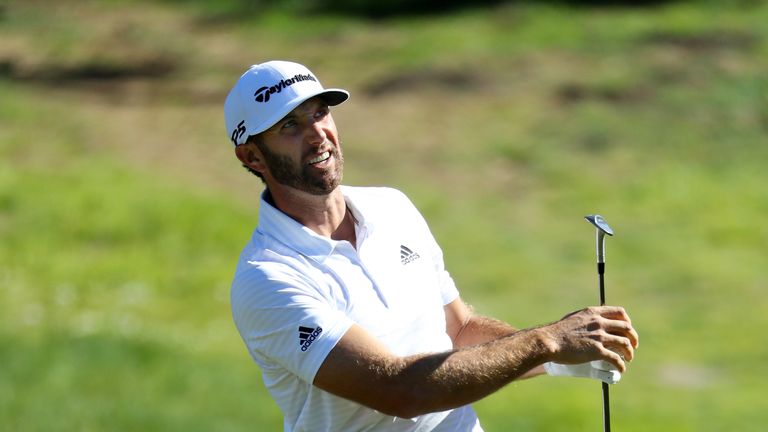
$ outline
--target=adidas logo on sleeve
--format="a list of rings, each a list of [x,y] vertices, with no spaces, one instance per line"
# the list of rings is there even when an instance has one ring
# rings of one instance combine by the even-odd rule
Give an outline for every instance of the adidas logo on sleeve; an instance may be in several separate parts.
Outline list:
[[[301,352],[306,352],[312,343],[316,340],[318,336],[322,333],[323,329],[319,326],[315,328],[302,326],[298,326],[299,338],[299,343],[301,347]]]

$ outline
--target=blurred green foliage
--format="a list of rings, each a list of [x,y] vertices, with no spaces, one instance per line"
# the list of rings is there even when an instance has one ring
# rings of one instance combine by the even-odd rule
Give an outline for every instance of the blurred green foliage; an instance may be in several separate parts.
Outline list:
[[[243,171],[232,156],[221,116],[221,100],[246,65],[275,57],[304,61],[328,85],[349,88],[353,99],[333,112],[345,143],[347,184],[397,186],[410,195],[427,217],[465,299],[479,311],[522,327],[555,320],[565,312],[597,302],[593,231],[581,216],[601,212],[617,232],[607,245],[607,300],[627,306],[642,337],[637,360],[612,392],[614,428],[624,431],[759,431],[765,426],[768,351],[761,341],[768,306],[766,161],[768,157],[768,5],[764,2],[677,2],[649,8],[576,7],[555,2],[510,3],[431,16],[393,17],[385,22],[274,7],[259,10],[257,2],[230,2],[110,0],[6,3],[0,21],[0,430],[280,430],[283,422],[231,322],[227,290],[237,256],[255,224],[260,182]],[[486,430],[594,430],[600,428],[600,385],[586,380],[540,379],[515,383],[475,405]]]

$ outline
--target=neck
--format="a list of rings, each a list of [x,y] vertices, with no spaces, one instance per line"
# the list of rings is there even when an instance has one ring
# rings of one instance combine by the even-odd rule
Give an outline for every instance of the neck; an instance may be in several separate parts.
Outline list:
[[[327,195],[314,195],[293,189],[281,188],[267,190],[274,206],[284,213],[319,235],[336,240],[346,240],[355,246],[355,221],[348,209],[342,193],[339,186]]]

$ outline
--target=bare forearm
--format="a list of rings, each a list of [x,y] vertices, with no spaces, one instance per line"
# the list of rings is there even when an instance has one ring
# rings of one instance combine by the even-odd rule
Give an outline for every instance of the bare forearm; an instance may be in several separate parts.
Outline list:
[[[511,335],[518,330],[504,322],[488,317],[477,315],[471,315],[466,321],[460,329],[458,333],[454,338],[454,347],[459,348],[480,344]]]
[[[479,345],[474,345],[444,353],[407,357],[400,360],[390,376],[391,382],[403,387],[412,399],[408,404],[413,411],[405,414],[411,416],[458,407],[478,400],[494,392],[510,382],[521,377],[545,361],[548,350],[537,329],[520,331]]]
[[[488,317],[477,315],[471,315],[459,332],[454,341],[455,347],[459,348],[484,343],[510,335],[518,331],[518,330],[505,322]],[[525,379],[544,374],[546,372],[541,364],[524,373],[517,379]]]
[[[478,400],[492,393],[513,380],[539,373],[543,363],[550,361],[568,364],[575,364],[598,360],[610,361],[623,373],[625,369],[624,359],[632,360],[638,337],[623,308],[604,306],[589,308],[569,314],[558,322],[530,329],[516,331],[505,325],[479,326],[475,331],[469,330],[482,321],[474,321],[465,313],[448,315],[468,317],[464,320],[454,319],[448,322],[447,330],[455,345],[470,344],[447,352],[400,357],[394,354],[376,338],[359,326],[353,325],[331,351],[316,374],[313,383],[320,388],[341,397],[355,401],[389,415],[407,417],[458,407]],[[499,332],[512,332],[483,343],[471,344]],[[462,329],[471,331],[461,336]]]

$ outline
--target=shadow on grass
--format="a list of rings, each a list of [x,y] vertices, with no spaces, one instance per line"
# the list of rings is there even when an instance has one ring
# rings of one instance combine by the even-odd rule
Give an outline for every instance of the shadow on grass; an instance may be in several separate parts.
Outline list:
[[[265,0],[258,2],[250,0],[233,0],[226,2],[209,2],[205,0],[158,0],[165,3],[190,6],[199,10],[204,22],[221,23],[252,18],[268,10],[278,9],[293,13],[319,14],[331,14],[364,19],[379,20],[448,14],[467,9],[489,8],[498,6],[536,4],[560,6],[575,8],[638,8],[653,7],[676,2],[676,0],[638,0],[634,1],[620,0],[532,0],[528,2],[504,0],[425,0],[421,1],[401,0],[314,0],[302,2],[287,0]]]
[[[168,77],[177,70],[176,62],[167,58],[158,58],[135,62],[117,62],[111,63],[88,60],[70,65],[56,64],[49,64],[34,68],[27,68],[21,67],[12,60],[6,59],[0,63],[0,77],[21,81],[45,84],[57,84],[82,83],[92,81],[105,81],[122,80],[135,78],[152,79],[159,79]]]

